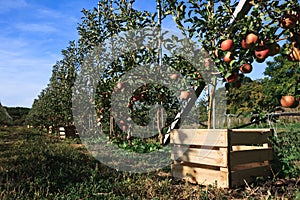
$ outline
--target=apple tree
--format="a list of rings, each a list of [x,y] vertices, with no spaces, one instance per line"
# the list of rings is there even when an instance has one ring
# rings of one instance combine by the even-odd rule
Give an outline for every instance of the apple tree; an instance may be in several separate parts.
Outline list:
[[[231,83],[240,82],[244,74],[251,72],[255,62],[263,62],[268,58],[279,54],[295,62],[299,62],[300,58],[299,49],[299,38],[300,34],[299,15],[300,6],[298,1],[287,0],[283,1],[272,0],[262,1],[249,0],[241,1],[221,0],[215,1],[211,0],[205,1],[190,0],[186,2],[169,0],[173,15],[178,26],[185,34],[194,39],[208,52],[210,58],[215,64],[219,71],[218,77],[223,78],[224,82]],[[214,92],[214,86],[210,98],[212,102]],[[212,108],[211,102],[209,107]]]

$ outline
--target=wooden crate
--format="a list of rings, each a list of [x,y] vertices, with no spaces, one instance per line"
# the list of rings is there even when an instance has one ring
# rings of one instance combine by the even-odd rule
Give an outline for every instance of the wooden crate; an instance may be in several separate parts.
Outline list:
[[[273,129],[214,129],[179,129],[171,132],[171,137],[172,151],[171,156],[174,161],[171,167],[173,176],[186,179],[191,182],[197,183],[202,185],[217,184],[218,187],[229,188],[244,185],[246,181],[248,183],[253,181],[258,177],[265,177],[271,174],[270,165],[269,161],[273,160],[273,151],[269,139],[273,134]]]

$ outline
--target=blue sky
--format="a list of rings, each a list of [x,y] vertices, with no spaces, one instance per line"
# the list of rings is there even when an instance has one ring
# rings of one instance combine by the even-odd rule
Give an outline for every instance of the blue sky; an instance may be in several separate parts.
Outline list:
[[[97,6],[97,0],[0,0],[0,95],[0,102],[6,106],[16,106],[31,107],[33,101],[47,85],[51,75],[52,67],[56,61],[61,59],[61,50],[67,47],[69,41],[78,39],[77,29],[77,25],[81,20],[82,14],[80,11],[84,8],[89,9]],[[254,70],[249,77],[256,78],[261,78],[264,70],[264,64],[254,64]],[[153,0],[136,0],[136,8],[145,9],[151,5],[155,5]]]

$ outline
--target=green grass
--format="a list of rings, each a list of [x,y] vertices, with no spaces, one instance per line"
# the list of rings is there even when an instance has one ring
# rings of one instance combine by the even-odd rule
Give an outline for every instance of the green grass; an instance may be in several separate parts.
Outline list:
[[[82,147],[78,148],[73,147],[76,142],[71,140],[61,141],[56,137],[47,135],[36,130],[17,127],[11,128],[0,128],[0,199],[121,199],[209,199],[227,199],[231,197],[228,191],[214,187],[216,186],[204,187],[188,183],[171,177],[169,168],[163,169],[152,173],[138,174],[117,171],[107,167],[96,160]],[[247,190],[242,192],[247,196]]]
[[[30,130],[19,128],[2,128],[0,134],[0,199],[103,199],[145,199],[147,198],[158,199],[162,198],[167,199],[174,197],[174,191],[170,187],[176,188],[175,191],[180,192],[182,198],[195,197],[199,197],[206,194],[199,193],[199,189],[192,191],[184,185],[168,176],[164,177],[158,176],[157,173],[139,174],[132,174],[123,172],[119,172],[103,165],[96,160],[83,148],[79,149],[72,146],[72,141],[61,141],[54,137],[51,137],[34,130]]]

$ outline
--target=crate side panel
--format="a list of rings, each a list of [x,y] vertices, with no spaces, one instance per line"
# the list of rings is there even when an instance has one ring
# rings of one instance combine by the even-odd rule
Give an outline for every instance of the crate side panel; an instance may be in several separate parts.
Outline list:
[[[256,149],[252,150],[236,151],[230,152],[230,162],[231,166],[239,165],[240,164],[258,162],[269,161],[273,159],[273,152],[271,148],[267,148],[269,149]]]
[[[245,185],[245,181],[248,183],[250,183],[256,180],[257,177],[266,177],[271,175],[271,173],[270,166],[268,165],[264,166],[258,167],[235,171],[231,173],[231,183],[230,187],[233,187]]]
[[[224,148],[216,150],[212,149],[190,148],[183,152],[185,150],[181,148],[182,147],[172,148],[171,159],[175,160],[179,159],[186,162],[201,164],[217,166],[222,167],[227,167],[228,162],[227,159],[227,149]]]
[[[215,130],[209,129],[176,129],[178,130],[173,130],[171,133],[171,143],[176,144],[194,145],[213,146],[224,147],[228,146],[227,133],[227,129],[213,129]]]
[[[229,130],[230,137],[230,141],[232,146],[237,145],[243,145],[260,144],[269,143],[269,137],[273,136],[273,131],[270,129],[253,129],[253,131],[246,129],[238,130],[240,129],[233,129]]]
[[[218,183],[217,184],[218,187],[228,188],[229,186],[229,177],[228,172],[224,171],[201,168],[190,166],[185,166],[178,164],[174,164],[171,166],[172,170],[172,175],[177,178],[186,179],[191,182],[200,184],[201,185],[206,185]]]

